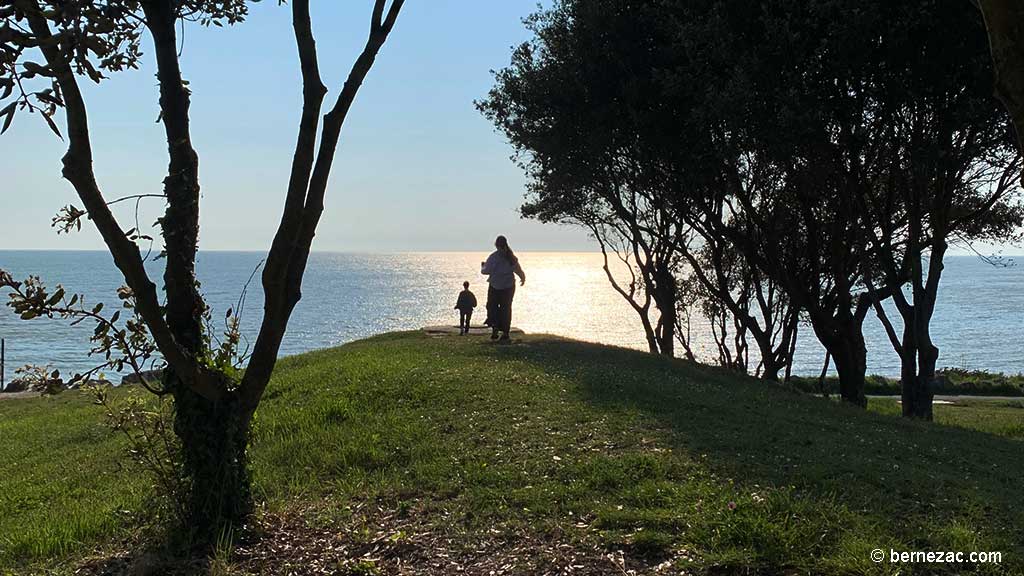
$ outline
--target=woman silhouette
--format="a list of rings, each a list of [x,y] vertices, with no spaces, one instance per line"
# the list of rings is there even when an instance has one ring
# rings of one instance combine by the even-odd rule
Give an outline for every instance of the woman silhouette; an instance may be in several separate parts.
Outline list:
[[[515,292],[515,277],[519,276],[521,285],[525,284],[525,274],[517,258],[511,249],[506,238],[499,235],[495,241],[495,250],[481,265],[481,273],[488,276],[489,286],[488,290],[487,307],[488,316],[491,321],[492,332],[491,339],[509,340],[509,334],[511,326],[511,307]]]

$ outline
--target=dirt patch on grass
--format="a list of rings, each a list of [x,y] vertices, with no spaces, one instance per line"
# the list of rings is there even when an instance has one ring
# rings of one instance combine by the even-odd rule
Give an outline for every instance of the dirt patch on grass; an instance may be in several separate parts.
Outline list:
[[[453,576],[569,575],[576,576],[616,575],[645,576],[681,573],[671,560],[635,557],[624,551],[610,551],[568,533],[537,534],[524,529],[492,528],[481,533],[464,531],[446,524],[439,516],[415,510],[395,511],[372,506],[354,508],[350,517],[342,521],[323,520],[315,511],[262,514],[250,531],[231,546],[230,552],[222,550],[211,559],[171,560],[159,558],[151,553],[127,552],[89,559],[78,566],[72,573],[83,576],[147,576],[152,575],[203,576],[335,576],[380,575]]]
[[[630,558],[620,551],[608,551],[564,533],[536,534],[521,529],[493,528],[482,533],[463,532],[422,511],[395,512],[377,508],[354,511],[352,518],[342,523],[313,527],[299,515],[265,515],[260,522],[261,539],[235,547],[231,563],[238,575],[291,574],[298,576],[312,576],[344,574],[418,575],[547,575],[663,574],[674,573],[671,562]]]

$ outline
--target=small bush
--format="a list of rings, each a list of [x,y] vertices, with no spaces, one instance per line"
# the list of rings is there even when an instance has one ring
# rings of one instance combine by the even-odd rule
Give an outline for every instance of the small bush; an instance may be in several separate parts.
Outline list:
[[[61,380],[59,371],[55,370],[50,365],[42,366],[29,364],[15,369],[15,379],[6,388],[6,392],[17,392],[21,391],[34,392],[44,395],[52,395],[57,394],[66,389],[65,383]]]
[[[955,368],[944,368],[937,370],[933,390],[935,395],[960,395],[1024,397],[1024,374],[1009,375],[981,370],[966,370]],[[865,378],[865,393],[869,395],[900,395],[901,387],[899,379],[890,378],[878,375],[870,375]],[[793,377],[788,384],[803,392],[816,394],[821,392],[819,378],[809,377]],[[829,394],[838,394],[839,388],[838,378],[829,376],[825,379],[824,390]]]
[[[106,424],[111,430],[121,433],[127,441],[127,459],[136,467],[149,476],[153,484],[154,500],[160,504],[150,511],[158,518],[162,512],[171,514],[171,518],[180,527],[187,517],[188,486],[181,473],[183,457],[180,441],[173,431],[173,403],[160,397],[155,399],[134,393],[112,395],[109,383],[91,383],[83,388],[93,396],[95,402],[106,410]]]

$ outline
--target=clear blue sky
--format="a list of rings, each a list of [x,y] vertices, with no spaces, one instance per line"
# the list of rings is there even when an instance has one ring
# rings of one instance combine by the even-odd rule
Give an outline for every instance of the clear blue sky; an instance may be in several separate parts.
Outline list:
[[[407,0],[397,26],[363,87],[346,124],[314,250],[327,251],[386,251],[487,250],[495,234],[504,233],[519,250],[591,250],[595,247],[580,230],[520,220],[517,209],[523,197],[525,178],[509,159],[512,150],[473,106],[473,100],[483,97],[492,84],[491,72],[508,64],[512,47],[529,38],[521,19],[537,9],[537,0]],[[208,250],[267,250],[279,217],[297,129],[301,87],[288,7],[269,0],[251,5],[250,21],[227,29],[186,26],[182,64],[193,91],[193,140],[200,155],[203,192],[201,247]],[[147,37],[142,69],[116,75],[97,87],[85,80],[99,181],[109,200],[129,194],[160,192],[167,162],[162,128],[158,123],[157,87]],[[78,201],[72,189],[59,175],[64,146],[37,118],[23,114],[0,140],[0,249],[103,249],[103,244],[93,229],[58,238],[49,224],[58,207]],[[312,8],[322,70],[332,94],[336,94],[366,36],[372,0],[314,0]],[[144,203],[140,223],[147,228],[163,210],[159,199]],[[134,207],[123,203],[116,209],[126,230],[134,225]],[[1007,252],[1020,253],[1020,247],[1003,247]]]
[[[395,30],[360,93],[345,128],[314,250],[344,251],[486,250],[496,234],[505,233],[518,250],[574,250],[594,248],[582,232],[520,220],[516,210],[523,196],[525,178],[509,159],[511,149],[472,105],[492,86],[491,70],[508,64],[512,46],[528,38],[520,19],[537,9],[536,0],[408,0]],[[301,88],[288,8],[269,0],[252,5],[249,21],[229,29],[186,27],[182,65],[193,90],[193,140],[201,158],[203,249],[267,250],[279,217],[296,134]],[[72,188],[59,175],[64,146],[37,118],[23,114],[0,140],[0,196],[0,249],[97,249],[103,246],[94,230],[57,237],[49,222],[60,205],[78,202]],[[144,48],[147,53],[141,70],[119,74],[87,91],[99,182],[109,199],[131,194],[159,192],[166,169],[165,141],[158,117],[157,90],[147,37]],[[314,28],[325,82],[335,95],[366,37],[371,0],[313,1]],[[145,203],[141,224],[150,226],[162,209],[159,199]],[[125,229],[134,226],[133,208],[122,204],[118,211]]]

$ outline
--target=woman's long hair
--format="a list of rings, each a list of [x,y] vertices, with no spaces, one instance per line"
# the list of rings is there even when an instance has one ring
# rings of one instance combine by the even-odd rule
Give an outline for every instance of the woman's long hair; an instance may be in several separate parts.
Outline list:
[[[500,234],[495,241],[495,246],[500,253],[506,258],[509,263],[516,265],[517,259],[509,245],[506,237]]]

